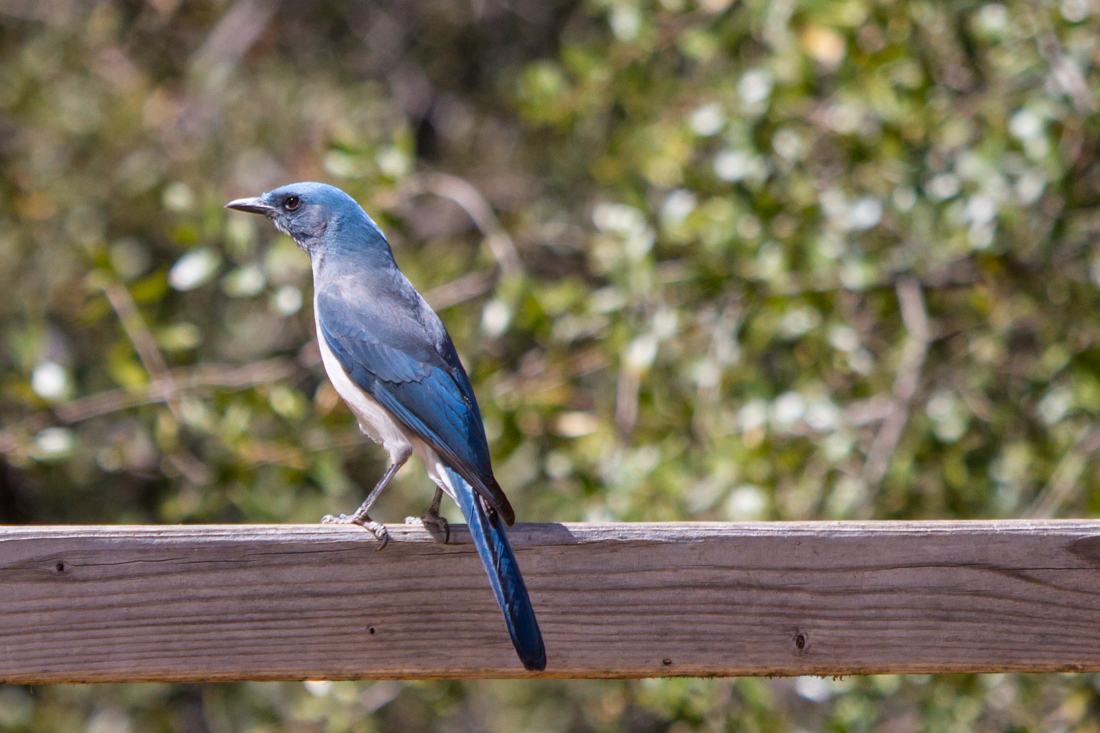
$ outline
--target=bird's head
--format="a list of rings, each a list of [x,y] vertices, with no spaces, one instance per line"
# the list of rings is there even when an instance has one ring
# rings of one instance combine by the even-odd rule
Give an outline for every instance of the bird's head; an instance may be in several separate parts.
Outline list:
[[[362,209],[348,194],[330,185],[313,182],[299,182],[280,187],[257,197],[234,200],[226,204],[226,208],[263,215],[269,218],[279,230],[289,236],[305,251],[312,256],[317,251],[323,248],[329,238],[325,235],[333,233],[344,225],[359,226],[366,224],[377,231],[376,227]]]

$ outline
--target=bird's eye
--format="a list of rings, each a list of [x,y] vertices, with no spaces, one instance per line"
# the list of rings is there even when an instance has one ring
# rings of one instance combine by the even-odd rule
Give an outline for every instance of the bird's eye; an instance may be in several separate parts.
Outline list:
[[[285,208],[289,211],[294,211],[300,208],[301,202],[299,197],[291,195],[287,197],[284,203]]]

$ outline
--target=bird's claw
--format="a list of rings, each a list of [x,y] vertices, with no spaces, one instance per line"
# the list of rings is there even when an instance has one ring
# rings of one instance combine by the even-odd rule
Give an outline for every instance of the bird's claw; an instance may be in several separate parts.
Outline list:
[[[376,551],[382,551],[388,544],[389,540],[389,536],[388,532],[382,524],[369,519],[366,523],[361,525],[373,534],[379,540],[380,544]]]
[[[376,551],[380,551],[386,547],[389,541],[389,534],[385,527],[380,523],[365,517],[360,517],[353,515],[339,514],[341,515],[327,515],[322,518],[321,524],[355,524],[364,528],[371,532],[380,543]]]
[[[405,524],[421,524],[427,528],[435,534],[444,534],[443,544],[449,543],[450,531],[448,520],[441,516],[428,513],[420,517],[406,517]]]

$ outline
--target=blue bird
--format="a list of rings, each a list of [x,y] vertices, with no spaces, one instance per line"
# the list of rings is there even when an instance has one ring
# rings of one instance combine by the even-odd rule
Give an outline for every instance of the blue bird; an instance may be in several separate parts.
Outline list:
[[[390,466],[355,514],[325,517],[324,522],[359,524],[373,532],[384,547],[389,538],[384,527],[367,516],[375,499],[412,454],[420,458],[436,487],[435,497],[421,521],[449,535],[445,520],[438,513],[444,492],[459,504],[502,613],[517,654],[527,670],[542,671],[546,664],[544,644],[526,588],[502,524],[514,524],[514,510],[493,475],[483,424],[474,392],[451,339],[437,315],[398,268],[385,235],[361,207],[344,191],[322,183],[305,182],[287,185],[257,197],[231,201],[225,207],[266,216],[309,255],[313,271],[315,324],[323,363],[332,384],[357,417],[361,429],[387,452]]]

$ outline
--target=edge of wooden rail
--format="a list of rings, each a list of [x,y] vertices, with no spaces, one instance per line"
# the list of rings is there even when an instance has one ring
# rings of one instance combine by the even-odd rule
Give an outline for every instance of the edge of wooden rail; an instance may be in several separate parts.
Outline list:
[[[1026,671],[1100,671],[1100,520],[965,520],[959,521],[759,522],[519,524],[508,531],[544,632],[549,660],[545,677],[634,677]],[[456,524],[446,546],[421,525],[387,525],[392,541],[382,553],[372,535],[356,527],[323,525],[0,526],[0,682],[151,681],[496,677],[530,677],[517,662],[465,527]]]
[[[681,522],[584,522],[518,523],[506,531],[513,547],[576,544],[582,542],[653,540],[669,542],[690,541],[739,536],[795,536],[836,537],[885,534],[930,535],[1049,533],[1059,534],[1100,533],[1100,519],[980,519],[936,520],[817,520],[813,521]],[[130,538],[197,541],[208,540],[235,540],[269,542],[285,539],[376,543],[374,536],[355,525],[313,524],[211,524],[139,525],[118,524],[100,525],[63,524],[51,525],[0,525],[0,542],[13,539],[84,538]],[[441,544],[439,538],[419,524],[384,524],[395,542]],[[452,523],[451,545],[470,542],[465,525]]]

